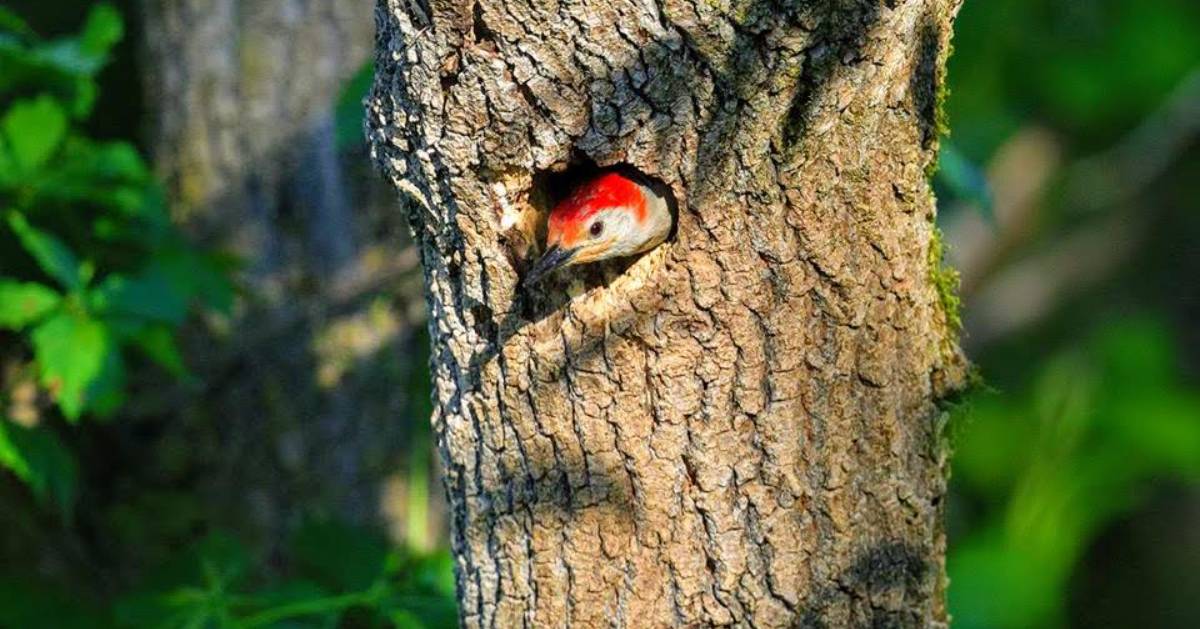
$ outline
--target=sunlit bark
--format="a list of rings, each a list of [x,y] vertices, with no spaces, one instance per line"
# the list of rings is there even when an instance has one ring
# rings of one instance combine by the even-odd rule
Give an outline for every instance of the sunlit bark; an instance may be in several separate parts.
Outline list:
[[[376,82],[367,113],[375,160],[404,194],[419,245],[431,312],[436,409],[433,419],[450,503],[462,619],[467,627],[931,626],[945,623],[942,522],[946,472],[938,400],[960,385],[964,371],[951,314],[939,294],[933,199],[926,176],[937,152],[939,89],[956,0],[767,2],[596,0],[557,4],[520,0],[380,0]],[[677,234],[667,243],[635,261],[562,274],[531,294],[518,285],[537,238],[535,218],[574,172],[620,163],[670,185],[679,203]]]

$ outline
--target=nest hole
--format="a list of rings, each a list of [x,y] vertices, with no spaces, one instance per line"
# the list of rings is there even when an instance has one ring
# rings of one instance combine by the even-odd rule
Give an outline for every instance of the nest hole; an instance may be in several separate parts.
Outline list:
[[[531,252],[528,263],[537,258],[544,249],[547,219],[552,209],[580,186],[603,173],[615,172],[646,185],[666,200],[673,217],[677,220],[678,212],[674,192],[666,183],[656,177],[648,175],[630,164],[599,165],[585,156],[576,154],[568,163],[533,173],[528,201],[538,215],[535,234],[536,246]],[[582,281],[587,289],[606,286],[622,274],[637,260],[638,255],[573,267],[567,272],[558,272],[540,280],[538,288],[525,303],[526,315],[534,320],[566,302],[565,286],[576,280]],[[665,243],[674,242],[677,229],[675,220]]]
[[[530,203],[539,213],[542,219],[538,234],[540,243],[544,242],[545,228],[545,221],[552,209],[578,187],[602,173],[615,172],[645,185],[664,198],[673,217],[673,228],[666,242],[674,242],[678,215],[677,203],[673,189],[659,178],[649,175],[632,165],[625,163],[601,166],[586,156],[576,155],[567,164],[536,172],[532,179],[532,187],[529,197]]]

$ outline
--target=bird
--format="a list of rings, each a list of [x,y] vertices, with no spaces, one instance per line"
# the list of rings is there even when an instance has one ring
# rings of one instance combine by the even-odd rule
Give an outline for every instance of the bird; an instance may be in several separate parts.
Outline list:
[[[643,253],[662,243],[671,231],[673,220],[666,198],[641,179],[610,171],[598,175],[585,182],[552,209],[548,219],[546,246],[544,253],[530,268],[524,280],[526,285],[532,285],[556,270],[564,267]]]

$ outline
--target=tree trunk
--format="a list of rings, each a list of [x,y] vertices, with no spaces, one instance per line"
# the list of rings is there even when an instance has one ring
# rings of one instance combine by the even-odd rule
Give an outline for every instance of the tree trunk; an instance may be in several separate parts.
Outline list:
[[[427,282],[436,402],[433,423],[446,479],[463,624],[468,627],[933,626],[945,624],[942,520],[947,469],[939,400],[963,384],[965,371],[934,227],[935,205],[927,178],[936,158],[941,77],[957,0],[833,0],[789,3],[598,0],[551,4],[516,0],[380,0],[377,13],[377,76],[366,114],[374,158],[407,198]],[[679,205],[676,232],[668,242],[637,260],[561,274],[535,293],[518,287],[546,205],[591,167],[628,165],[669,185]]]
[[[366,161],[336,145],[335,104],[352,77],[369,61],[373,29],[370,8],[355,0],[143,0],[147,105],[153,116],[149,142],[176,217],[206,242],[233,252],[243,263],[239,278],[246,294],[219,343],[207,335],[193,348],[206,391],[182,404],[186,415],[167,424],[172,436],[213,445],[213,453],[199,449],[186,478],[202,478],[197,494],[210,501],[211,513],[235,515],[217,523],[281,539],[301,507],[356,522],[383,520],[397,508],[380,497],[405,480],[394,475],[412,436],[413,422],[398,422],[396,415],[425,405],[408,397],[406,350],[423,341],[413,328],[423,315],[411,303],[419,290],[415,254],[397,246],[404,222],[394,216],[393,201],[370,184],[369,169],[347,170]]]

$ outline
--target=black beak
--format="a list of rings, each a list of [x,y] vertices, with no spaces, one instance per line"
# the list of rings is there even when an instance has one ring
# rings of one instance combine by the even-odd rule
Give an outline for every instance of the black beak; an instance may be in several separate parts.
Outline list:
[[[563,249],[554,244],[534,264],[527,273],[522,282],[527,286],[531,286],[545,276],[566,264],[575,254],[575,249]]]

